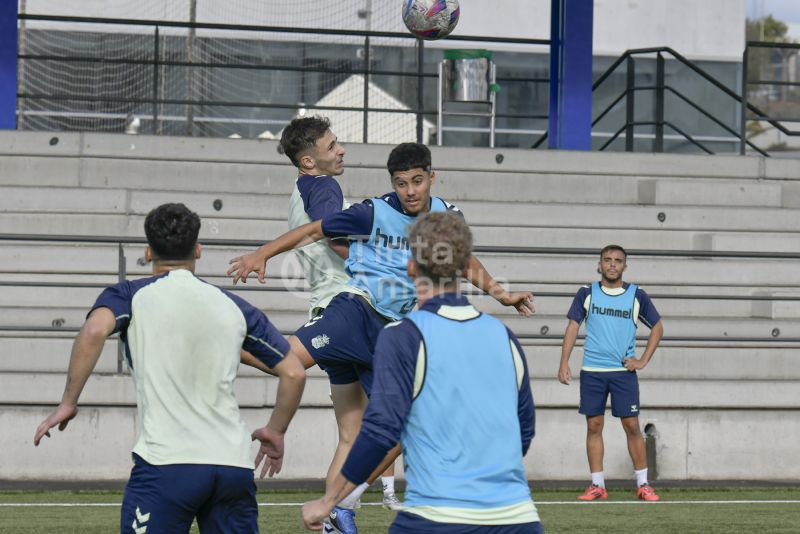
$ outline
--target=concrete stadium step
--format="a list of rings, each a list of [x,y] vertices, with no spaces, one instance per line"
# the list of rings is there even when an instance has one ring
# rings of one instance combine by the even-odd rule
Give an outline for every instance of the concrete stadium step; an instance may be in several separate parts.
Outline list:
[[[494,226],[484,226],[472,223],[472,228],[476,245],[520,247],[599,248],[604,244],[617,243],[633,250],[678,250],[763,252],[800,250],[800,234],[785,232],[778,233],[754,232],[697,232],[682,230],[656,230],[648,232],[631,229],[570,228]],[[139,237],[143,235],[144,215],[80,213],[38,213],[32,211],[28,213],[16,212],[0,212],[0,224],[11,233],[50,235],[66,235]],[[199,239],[243,239],[264,242],[276,238],[289,229],[285,220],[212,217],[204,217]]]
[[[751,344],[731,343],[709,343],[692,346],[670,342],[663,342],[646,368],[638,373],[641,380],[738,380],[744,377],[756,380],[800,380],[800,368],[796,364],[800,355],[800,344]],[[560,362],[561,340],[551,340],[546,344],[522,343],[531,377],[541,379],[556,378]],[[574,379],[579,376],[583,356],[582,341],[573,350],[570,360],[570,366]],[[645,343],[639,342],[637,348],[637,355],[641,355]]]
[[[679,257],[661,258],[639,256],[630,258],[625,277],[644,286],[669,285],[679,280],[683,286],[738,286],[754,288],[753,281],[758,280],[758,289],[765,292],[780,288],[800,286],[800,274],[791,261],[741,258],[689,259]],[[18,244],[0,241],[0,273],[37,272],[45,273],[60,272],[111,274],[117,272],[118,257],[115,246],[54,244]],[[561,256],[494,254],[478,254],[479,259],[496,279],[510,282],[518,288],[535,284],[583,284],[596,278],[597,259],[593,256]],[[198,263],[198,275],[202,277],[218,277],[227,271],[230,259],[250,251],[246,249],[208,246],[204,250],[203,257]],[[293,282],[304,275],[293,254],[285,253],[271,260],[267,266],[267,276],[271,279],[288,279]],[[143,245],[125,246],[128,277],[147,276],[150,271],[149,266],[136,264],[143,256]]]
[[[800,409],[800,398],[796,394],[800,381],[749,380],[744,383],[740,380],[661,380],[642,377],[641,382],[642,395],[646,396],[648,408],[752,408]],[[0,391],[0,404],[58,404],[63,390],[65,378],[64,373],[13,373],[14,380],[3,380],[10,384]],[[85,405],[126,406],[135,405],[135,388],[131,377],[117,374],[105,375],[98,374],[90,377],[80,400]],[[279,380],[273,377],[257,377],[243,376],[235,381],[235,393],[241,407],[273,407]],[[536,396],[537,406],[551,408],[556,407],[571,408],[577,406],[577,382],[571,387],[565,387],[556,380],[533,378],[531,383]],[[303,407],[327,407],[331,405],[327,378],[309,376],[301,403]]]
[[[714,206],[797,206],[795,189],[787,189],[787,202],[783,203],[783,183],[757,181],[747,177],[711,181],[699,179],[655,180],[651,177],[596,174],[593,169],[585,169],[583,173],[561,174],[527,171],[523,173],[514,173],[480,170],[458,170],[440,169],[433,194],[455,202],[477,198],[493,201],[588,204],[634,204]],[[26,162],[19,161],[19,156],[1,156],[0,168],[6,171],[0,185],[26,185],[20,176],[43,176],[34,183],[59,186],[76,185],[91,188],[179,191],[289,195],[294,185],[295,171],[288,163],[272,164],[134,159],[81,157],[79,166],[66,164],[60,158]],[[380,195],[391,191],[388,175],[384,169],[351,167],[340,181],[344,194],[353,201]],[[77,172],[77,176],[64,175]]]
[[[665,335],[669,338],[707,339],[706,338],[775,340],[800,338],[800,324],[794,319],[777,319],[759,318],[662,316],[665,326]],[[68,328],[77,328],[82,325],[90,305],[83,304],[73,307],[38,307],[0,306],[0,324],[20,329],[49,327]],[[507,314],[498,317],[520,337],[562,336],[567,323],[562,310],[547,310],[556,314],[546,314],[543,310],[530,318]],[[267,310],[270,321],[283,333],[290,334],[307,321],[307,312],[303,309],[298,311],[283,311]],[[638,335],[648,336],[646,327],[642,326]]]
[[[720,343],[708,343],[697,346],[682,346],[669,342],[664,342],[649,365],[639,374],[642,378],[664,380],[737,380],[744,376],[756,380],[800,380],[800,368],[795,364],[800,355],[800,344],[782,344],[778,343],[744,346]],[[71,349],[75,335],[48,336],[5,333],[0,338],[0,372],[29,373],[37,372],[63,374],[68,367]],[[533,344],[529,341],[522,341],[531,378],[555,380],[560,362],[561,341],[550,339],[541,344]],[[107,341],[94,372],[100,374],[112,374],[118,371],[118,340],[114,337]],[[573,377],[578,378],[582,359],[582,341],[573,351],[570,361]],[[239,376],[264,377],[261,371],[241,364]],[[309,377],[324,378],[325,373],[315,366],[308,370]],[[640,356],[645,344],[639,343],[636,353]],[[123,361],[122,370],[127,374],[127,366]]]
[[[790,295],[798,301],[751,301],[745,300],[726,301],[686,298],[677,299],[671,298],[656,299],[656,307],[663,316],[747,318],[751,317],[774,318],[795,318],[800,307],[800,294]],[[88,310],[101,292],[103,288],[6,286],[0,294],[0,306],[35,308],[84,307]],[[310,294],[305,290],[274,287],[231,286],[227,283],[223,286],[269,314],[286,311],[301,312],[308,310]],[[538,312],[554,315],[561,310],[565,316],[574,297],[539,297],[534,299]],[[512,309],[501,305],[489,295],[470,295],[470,300],[481,310],[501,317],[515,314]]]
[[[519,202],[481,202],[466,200],[458,203],[472,227],[545,228],[618,229],[689,230],[695,232],[773,231],[786,232],[800,232],[800,210],[784,208],[768,208],[665,206],[598,205],[578,207],[574,204],[531,204]],[[80,188],[0,187],[0,212],[25,212],[106,213],[136,215],[145,215],[154,207],[165,202],[183,202],[202,217],[216,220],[239,219],[285,222],[288,195],[178,192]],[[236,239],[246,239],[250,236],[236,235]],[[359,202],[362,198],[352,198],[351,202]],[[221,205],[218,210],[214,201],[219,201]],[[664,220],[659,220],[659,214],[663,214]]]
[[[70,288],[49,287],[37,288],[6,286],[0,294],[0,307],[50,308],[67,307],[83,307],[88,310],[93,304],[102,290],[98,288]],[[306,312],[309,307],[309,294],[305,292],[293,291],[272,291],[268,290],[244,291],[234,289],[233,293],[240,296],[255,306],[268,312],[274,310],[282,312]]]

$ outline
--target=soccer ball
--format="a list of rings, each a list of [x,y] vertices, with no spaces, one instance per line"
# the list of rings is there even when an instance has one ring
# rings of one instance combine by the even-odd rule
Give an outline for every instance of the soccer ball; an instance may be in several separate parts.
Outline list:
[[[419,38],[427,40],[435,40],[448,36],[455,28],[459,19],[460,9],[458,0],[403,0],[402,18],[409,31]]]

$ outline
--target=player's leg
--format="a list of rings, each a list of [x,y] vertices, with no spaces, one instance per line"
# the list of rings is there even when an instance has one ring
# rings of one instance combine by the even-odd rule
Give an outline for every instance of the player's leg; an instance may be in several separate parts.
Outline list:
[[[398,511],[402,510],[402,504],[395,492],[395,462],[393,461],[385,471],[381,474],[381,481],[383,492],[383,507],[393,511]]]
[[[213,476],[207,466],[180,464],[159,466],[150,464],[134,453],[134,466],[131,472],[131,476],[125,488],[121,510],[120,532],[127,534],[133,532],[146,532],[150,534],[171,533],[188,533],[195,517],[203,503],[211,493]]]
[[[256,488],[252,469],[227,466],[215,466],[214,488],[213,492],[198,512],[197,518],[200,531],[204,534],[255,534],[259,533],[258,522],[258,507],[256,497]]]
[[[638,416],[621,417],[621,422],[626,435],[628,450],[633,463],[634,469],[638,471],[647,468],[646,453],[643,436],[640,427]]]
[[[648,482],[646,451],[639,421],[640,400],[638,378],[635,372],[618,372],[609,374],[613,375],[610,385],[612,413],[615,417],[619,417],[626,435],[628,449],[635,471],[637,482],[637,495],[640,499],[652,501],[660,500]]]
[[[585,415],[587,425],[586,448],[592,481],[590,485],[577,499],[584,500],[607,499],[607,493],[605,489],[603,468],[604,446],[602,434],[604,426],[604,419],[605,407],[608,396],[608,390],[607,373],[597,372],[581,371],[580,378],[580,402],[579,413]]]
[[[604,444],[602,435],[604,427],[604,415],[586,416],[587,428],[587,436],[586,441],[587,457],[591,473],[603,472]]]
[[[359,381],[348,384],[331,384],[331,393],[339,434],[338,444],[326,478],[326,486],[331,484],[334,478],[340,471],[360,430],[362,417],[367,404],[367,398]]]

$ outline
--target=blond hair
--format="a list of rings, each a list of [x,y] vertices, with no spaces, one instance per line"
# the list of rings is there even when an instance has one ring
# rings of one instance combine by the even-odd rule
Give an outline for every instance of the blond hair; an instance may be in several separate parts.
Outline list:
[[[442,285],[451,284],[459,281],[472,254],[472,233],[461,215],[449,212],[435,212],[422,216],[409,228],[409,241],[411,246],[413,258],[420,276],[427,277],[434,285]]]

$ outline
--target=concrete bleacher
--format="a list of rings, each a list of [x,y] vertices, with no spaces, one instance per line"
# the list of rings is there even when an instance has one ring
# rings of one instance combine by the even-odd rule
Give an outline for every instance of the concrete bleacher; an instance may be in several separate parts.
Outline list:
[[[477,246],[573,248],[574,252],[479,254],[494,277],[537,294],[535,317],[519,318],[484,295],[473,298],[480,309],[500,315],[524,342],[538,409],[537,439],[526,461],[530,478],[585,479],[584,420],[576,413],[581,349],[576,347],[571,360],[576,381],[568,388],[556,381],[566,311],[578,286],[596,279],[596,256],[578,252],[616,242],[633,251],[675,251],[674,256],[631,255],[626,276],[650,292],[664,318],[666,337],[651,365],[641,373],[643,421],[656,427],[659,475],[672,479],[800,478],[800,468],[769,460],[796,452],[800,409],[800,322],[800,270],[793,259],[772,257],[693,257],[690,252],[794,253],[800,250],[800,170],[793,161],[746,157],[587,153],[434,147],[435,194],[459,205],[473,229]],[[0,132],[0,234],[141,237],[144,217],[154,205],[182,201],[204,218],[200,239],[269,240],[286,230],[286,206],[295,173],[272,141],[227,140],[42,132]],[[96,287],[32,287],[30,282],[112,284],[118,279],[119,250],[116,243],[76,243],[0,240],[0,282],[15,282],[0,289],[0,326],[19,328],[0,332],[0,421],[16,431],[3,433],[0,442],[18,461],[1,464],[0,478],[124,478],[130,466],[126,452],[135,437],[135,393],[130,377],[119,372],[117,341],[109,342],[81,400],[87,407],[66,433],[45,444],[47,453],[29,446],[35,425],[61,397],[72,338],[100,289]],[[288,454],[283,477],[322,478],[337,436],[324,375],[313,368],[300,411],[287,439]],[[237,292],[266,311],[277,327],[288,334],[305,321],[308,297],[298,265],[290,253],[269,262],[266,289],[252,281]],[[353,202],[391,190],[385,165],[390,146],[349,145],[341,184],[347,198]],[[242,369],[236,392],[248,423],[263,423],[278,383],[251,369]],[[225,285],[228,260],[247,249],[234,246],[207,246],[197,273],[212,282]],[[608,421],[606,470],[612,478],[628,477],[630,469],[621,428]],[[141,244],[123,245],[127,277],[146,276]],[[36,331],[56,325],[61,331]]]

